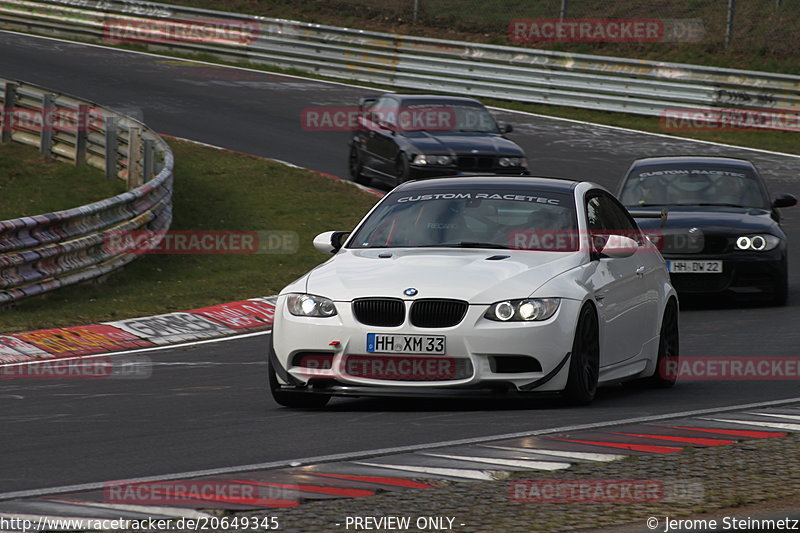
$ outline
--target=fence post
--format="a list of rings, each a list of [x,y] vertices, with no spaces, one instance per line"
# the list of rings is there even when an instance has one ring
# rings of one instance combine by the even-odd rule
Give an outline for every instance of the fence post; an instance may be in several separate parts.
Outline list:
[[[78,108],[77,130],[76,134],[75,157],[75,166],[85,162],[86,160],[88,133],[88,116],[90,107],[85,104],[81,104]]]
[[[152,139],[145,139],[143,143],[144,150],[143,161],[143,180],[148,181],[151,179],[154,173],[154,163],[155,141]]]
[[[560,17],[561,22],[567,18],[568,4],[568,0],[561,0]]]
[[[727,24],[726,25],[725,48],[727,51],[732,41],[732,36],[733,32],[734,22],[735,0],[728,0]]]
[[[10,142],[14,124],[14,110],[16,103],[18,84],[10,82],[5,83],[4,98],[4,104],[3,113],[2,130],[0,133],[0,142]]]
[[[415,24],[417,23],[418,15],[419,4],[419,0],[414,0],[413,7],[412,23]]]
[[[143,184],[143,170],[141,162],[142,142],[142,129],[138,127],[129,127],[127,178],[128,189],[132,189]]]
[[[42,130],[40,134],[40,153],[46,158],[52,158],[53,133],[54,97],[52,94],[44,94],[42,108]]]
[[[113,179],[117,178],[118,150],[118,131],[117,118],[113,116],[107,116],[105,119],[105,173],[107,179]]]

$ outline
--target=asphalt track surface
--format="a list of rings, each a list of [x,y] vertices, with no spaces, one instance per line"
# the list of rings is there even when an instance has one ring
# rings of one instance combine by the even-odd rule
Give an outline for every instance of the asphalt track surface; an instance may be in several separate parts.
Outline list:
[[[277,406],[266,394],[265,335],[218,343],[146,353],[153,365],[152,378],[139,380],[3,380],[0,384],[0,492],[164,474],[441,441],[795,397],[799,395],[796,381],[698,381],[681,383],[669,391],[604,388],[591,408],[570,409],[549,401],[512,402],[351,399],[336,399],[323,411],[294,411]],[[265,73],[237,70],[0,32],[0,76],[24,80],[81,96],[138,116],[157,131],[273,158],[342,176],[346,173],[347,132],[306,132],[299,123],[302,109],[318,106],[349,106],[371,90]],[[509,136],[524,146],[534,174],[589,179],[612,188],[635,157],[675,154],[716,154],[751,158],[763,172],[773,193],[786,192],[800,196],[800,158],[686,141],[528,115],[498,112],[497,119],[513,123],[516,131]],[[743,356],[797,356],[800,332],[800,260],[790,260],[790,299],[786,308],[697,305],[681,311],[682,355],[706,357]],[[800,249],[800,208],[784,210],[784,224],[795,252]]]

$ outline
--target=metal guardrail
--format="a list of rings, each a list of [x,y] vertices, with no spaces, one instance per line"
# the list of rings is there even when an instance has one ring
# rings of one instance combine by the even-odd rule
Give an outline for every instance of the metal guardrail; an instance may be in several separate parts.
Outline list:
[[[23,82],[0,79],[0,95],[3,112],[0,116],[0,140],[36,146],[47,157],[75,164],[88,164],[104,171],[107,178],[124,180],[129,191],[110,198],[72,209],[0,222],[0,304],[5,304],[64,286],[102,276],[132,261],[137,255],[109,245],[109,237],[127,231],[142,230],[165,231],[171,223],[173,154],[165,141],[143,124],[131,118],[86,101]]]
[[[800,76],[608,57],[434,39],[366,31],[133,0],[4,0],[0,6],[0,27],[83,40],[113,42],[133,39],[156,50],[211,54],[227,60],[284,67],[337,78],[387,85],[399,89],[413,89],[658,116],[670,109],[747,108],[771,109],[782,112],[800,110]],[[196,35],[218,35],[212,40],[187,37],[194,27]]]

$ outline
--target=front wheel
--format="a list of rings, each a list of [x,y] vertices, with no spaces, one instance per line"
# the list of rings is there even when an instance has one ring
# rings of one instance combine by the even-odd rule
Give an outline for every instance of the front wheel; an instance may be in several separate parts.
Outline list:
[[[348,161],[349,173],[351,180],[362,185],[369,185],[371,181],[370,178],[364,176],[363,171],[363,164],[357,148],[353,145],[350,149],[349,157]]]
[[[562,395],[569,404],[576,405],[585,405],[591,403],[596,394],[599,376],[599,357],[600,353],[598,320],[595,311],[590,305],[586,305],[582,309],[577,323],[569,366],[569,373],[566,388],[562,391]]]
[[[645,379],[645,384],[652,387],[661,388],[670,388],[676,383],[679,359],[679,340],[678,307],[675,299],[670,299],[665,309],[661,327],[656,370],[653,376]]]
[[[396,159],[395,170],[395,187],[405,182],[409,179],[410,170],[408,161],[405,155],[401,153]]]

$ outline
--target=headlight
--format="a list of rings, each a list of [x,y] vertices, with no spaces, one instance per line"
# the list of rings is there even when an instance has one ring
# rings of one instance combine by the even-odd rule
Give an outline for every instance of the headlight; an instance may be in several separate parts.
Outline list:
[[[759,234],[755,235],[740,236],[736,239],[735,246],[737,250],[758,251],[768,251],[777,247],[780,242],[780,238],[770,234]]]
[[[437,155],[421,154],[415,156],[412,161],[413,164],[420,165],[425,165],[446,166],[452,164],[454,161],[454,157],[447,155]]]
[[[333,301],[324,297],[308,294],[290,294],[287,299],[287,306],[290,313],[295,316],[318,317],[330,317],[336,315],[337,312]]]
[[[498,161],[499,165],[503,167],[527,167],[527,160],[523,157],[500,157]]]
[[[534,299],[509,300],[495,303],[487,310],[484,317],[491,320],[506,322],[509,321],[541,321],[549,319],[555,313],[559,306],[560,302],[560,298],[540,298]]]

